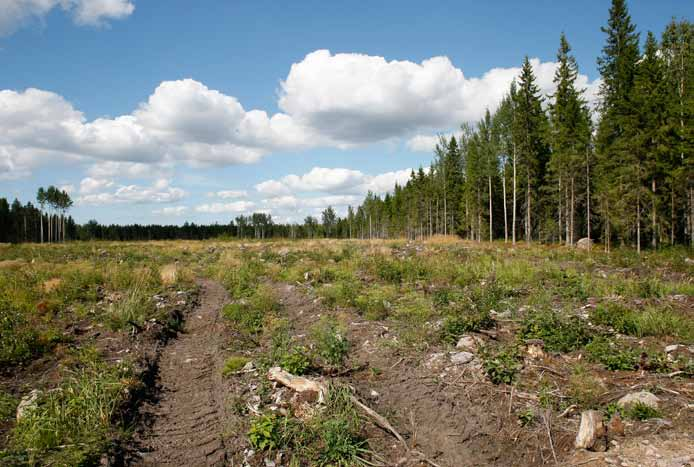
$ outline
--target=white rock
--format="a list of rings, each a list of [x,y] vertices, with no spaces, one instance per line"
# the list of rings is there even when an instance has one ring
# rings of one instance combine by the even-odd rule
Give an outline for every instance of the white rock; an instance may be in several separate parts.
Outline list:
[[[618,400],[617,404],[621,407],[627,407],[638,402],[650,407],[654,408],[658,408],[658,404],[660,400],[657,396],[647,391],[641,391],[639,392],[629,393]]]
[[[36,407],[38,399],[42,392],[34,388],[29,394],[23,397],[17,407],[16,414],[16,419],[18,422],[32,410]]]
[[[576,247],[579,249],[586,250],[590,249],[593,245],[593,241],[589,238],[586,237],[579,239],[576,244]]]
[[[676,351],[680,346],[680,344],[673,344],[665,347],[665,352],[667,353],[671,353]]]
[[[462,351],[464,352],[455,352],[450,355],[451,362],[455,364],[466,364],[472,361],[475,357],[473,353]]]
[[[478,345],[478,341],[472,336],[468,335],[463,335],[458,341],[455,348],[461,349],[476,350]]]

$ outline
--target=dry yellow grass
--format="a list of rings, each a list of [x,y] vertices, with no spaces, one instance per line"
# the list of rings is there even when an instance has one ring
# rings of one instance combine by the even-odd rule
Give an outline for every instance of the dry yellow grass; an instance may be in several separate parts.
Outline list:
[[[178,268],[176,264],[168,264],[160,267],[160,274],[161,282],[166,285],[170,285],[175,283],[178,277]]]

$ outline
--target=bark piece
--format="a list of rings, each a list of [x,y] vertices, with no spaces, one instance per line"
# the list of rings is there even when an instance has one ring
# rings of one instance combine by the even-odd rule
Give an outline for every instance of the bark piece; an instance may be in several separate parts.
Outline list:
[[[582,412],[579,430],[575,440],[575,447],[578,449],[586,449],[596,451],[605,451],[607,446],[606,429],[602,420],[602,414],[598,411],[592,410]]]

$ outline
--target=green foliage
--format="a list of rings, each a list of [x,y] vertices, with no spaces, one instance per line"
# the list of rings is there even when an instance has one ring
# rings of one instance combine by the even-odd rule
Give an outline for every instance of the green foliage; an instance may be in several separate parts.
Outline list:
[[[535,419],[535,413],[531,408],[527,408],[527,409],[519,411],[517,414],[519,424],[524,427],[531,425]]]
[[[590,313],[591,320],[596,324],[611,326],[617,332],[639,337],[650,336],[674,336],[682,338],[688,341],[694,341],[694,320],[674,312],[671,308],[664,306],[657,307],[651,306],[641,311],[637,311],[617,303],[609,302],[598,306]]]
[[[234,324],[240,332],[251,335],[260,334],[265,318],[279,310],[279,304],[273,291],[268,286],[260,286],[255,288],[250,296],[235,303],[226,305],[222,310],[222,315]]]
[[[494,384],[512,384],[515,380],[517,374],[520,370],[522,366],[519,360],[518,350],[514,347],[509,347],[494,351],[491,351],[487,349],[483,349],[481,353],[483,368],[490,380]]]
[[[551,311],[532,312],[523,321],[518,335],[523,339],[543,339],[546,349],[553,351],[564,352],[570,352],[580,348],[591,341],[591,335],[585,323],[579,318],[575,316],[565,317]]]
[[[96,462],[109,443],[110,437],[115,429],[114,420],[121,405],[128,396],[131,372],[130,367],[123,365],[111,366],[98,360],[94,353],[85,352],[78,356],[79,364],[75,369],[68,371],[57,389],[43,393],[39,398],[36,408],[30,411],[17,423],[10,436],[9,449],[14,452],[26,453],[31,463],[40,459],[43,465],[82,465]]]
[[[295,375],[303,375],[310,369],[312,364],[308,349],[302,346],[298,346],[293,348],[282,356],[279,361],[280,366],[285,370]]]
[[[637,401],[625,409],[624,414],[625,416],[634,420],[639,420],[643,421],[652,418],[658,418],[662,417],[661,412],[657,409],[650,406],[642,402]]]
[[[458,340],[460,336],[468,332],[477,331],[484,329],[490,329],[496,324],[488,312],[467,312],[469,313],[462,312],[459,314],[446,316],[442,325],[441,332],[442,339],[446,342],[454,343]]]
[[[620,370],[631,370],[635,369],[638,360],[638,356],[637,352],[627,349],[621,348],[612,340],[602,337],[597,337],[584,347],[588,357],[591,361],[603,364],[609,370],[615,371]]]
[[[17,398],[16,398],[10,394],[0,390],[0,422],[11,419],[15,416],[17,406],[19,402]]]
[[[243,263],[239,266],[225,270],[223,274],[223,283],[233,298],[239,299],[251,295],[258,285],[258,279],[265,271],[265,266],[254,257],[247,255],[243,258]]]
[[[611,302],[597,305],[590,313],[590,318],[594,324],[610,326],[620,333],[634,335],[637,331],[635,320],[635,312],[627,307],[617,303]]]
[[[273,414],[266,414],[255,418],[252,422],[248,432],[248,436],[251,446],[255,449],[262,451],[274,449],[281,445],[282,438],[283,424],[285,423],[285,419]]]
[[[249,359],[245,357],[241,356],[230,356],[225,362],[222,372],[223,376],[228,376],[240,370],[248,363]]]
[[[573,369],[568,381],[567,392],[570,401],[583,409],[599,408],[600,403],[600,397],[605,391],[605,387],[599,378],[593,375],[587,367],[582,365],[576,365]]]
[[[0,298],[0,365],[13,365],[27,360],[42,350],[40,345],[39,336],[35,329],[28,323],[23,313],[15,308],[11,307],[10,303],[4,298]]]
[[[334,366],[338,366],[342,365],[349,351],[350,344],[345,335],[345,331],[333,317],[323,316],[320,320],[312,329],[312,335],[318,355],[329,365]]]

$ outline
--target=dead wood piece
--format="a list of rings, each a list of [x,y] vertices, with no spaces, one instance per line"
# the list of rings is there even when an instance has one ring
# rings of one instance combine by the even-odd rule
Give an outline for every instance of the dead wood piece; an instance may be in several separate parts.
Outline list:
[[[305,378],[293,375],[279,367],[271,367],[268,372],[268,379],[279,383],[299,393],[315,393],[319,403],[322,403],[327,389],[322,383]]]
[[[594,410],[582,411],[579,431],[575,440],[575,447],[579,449],[587,449],[597,451],[604,451],[606,448],[606,429],[602,420],[602,414],[598,411]]]

